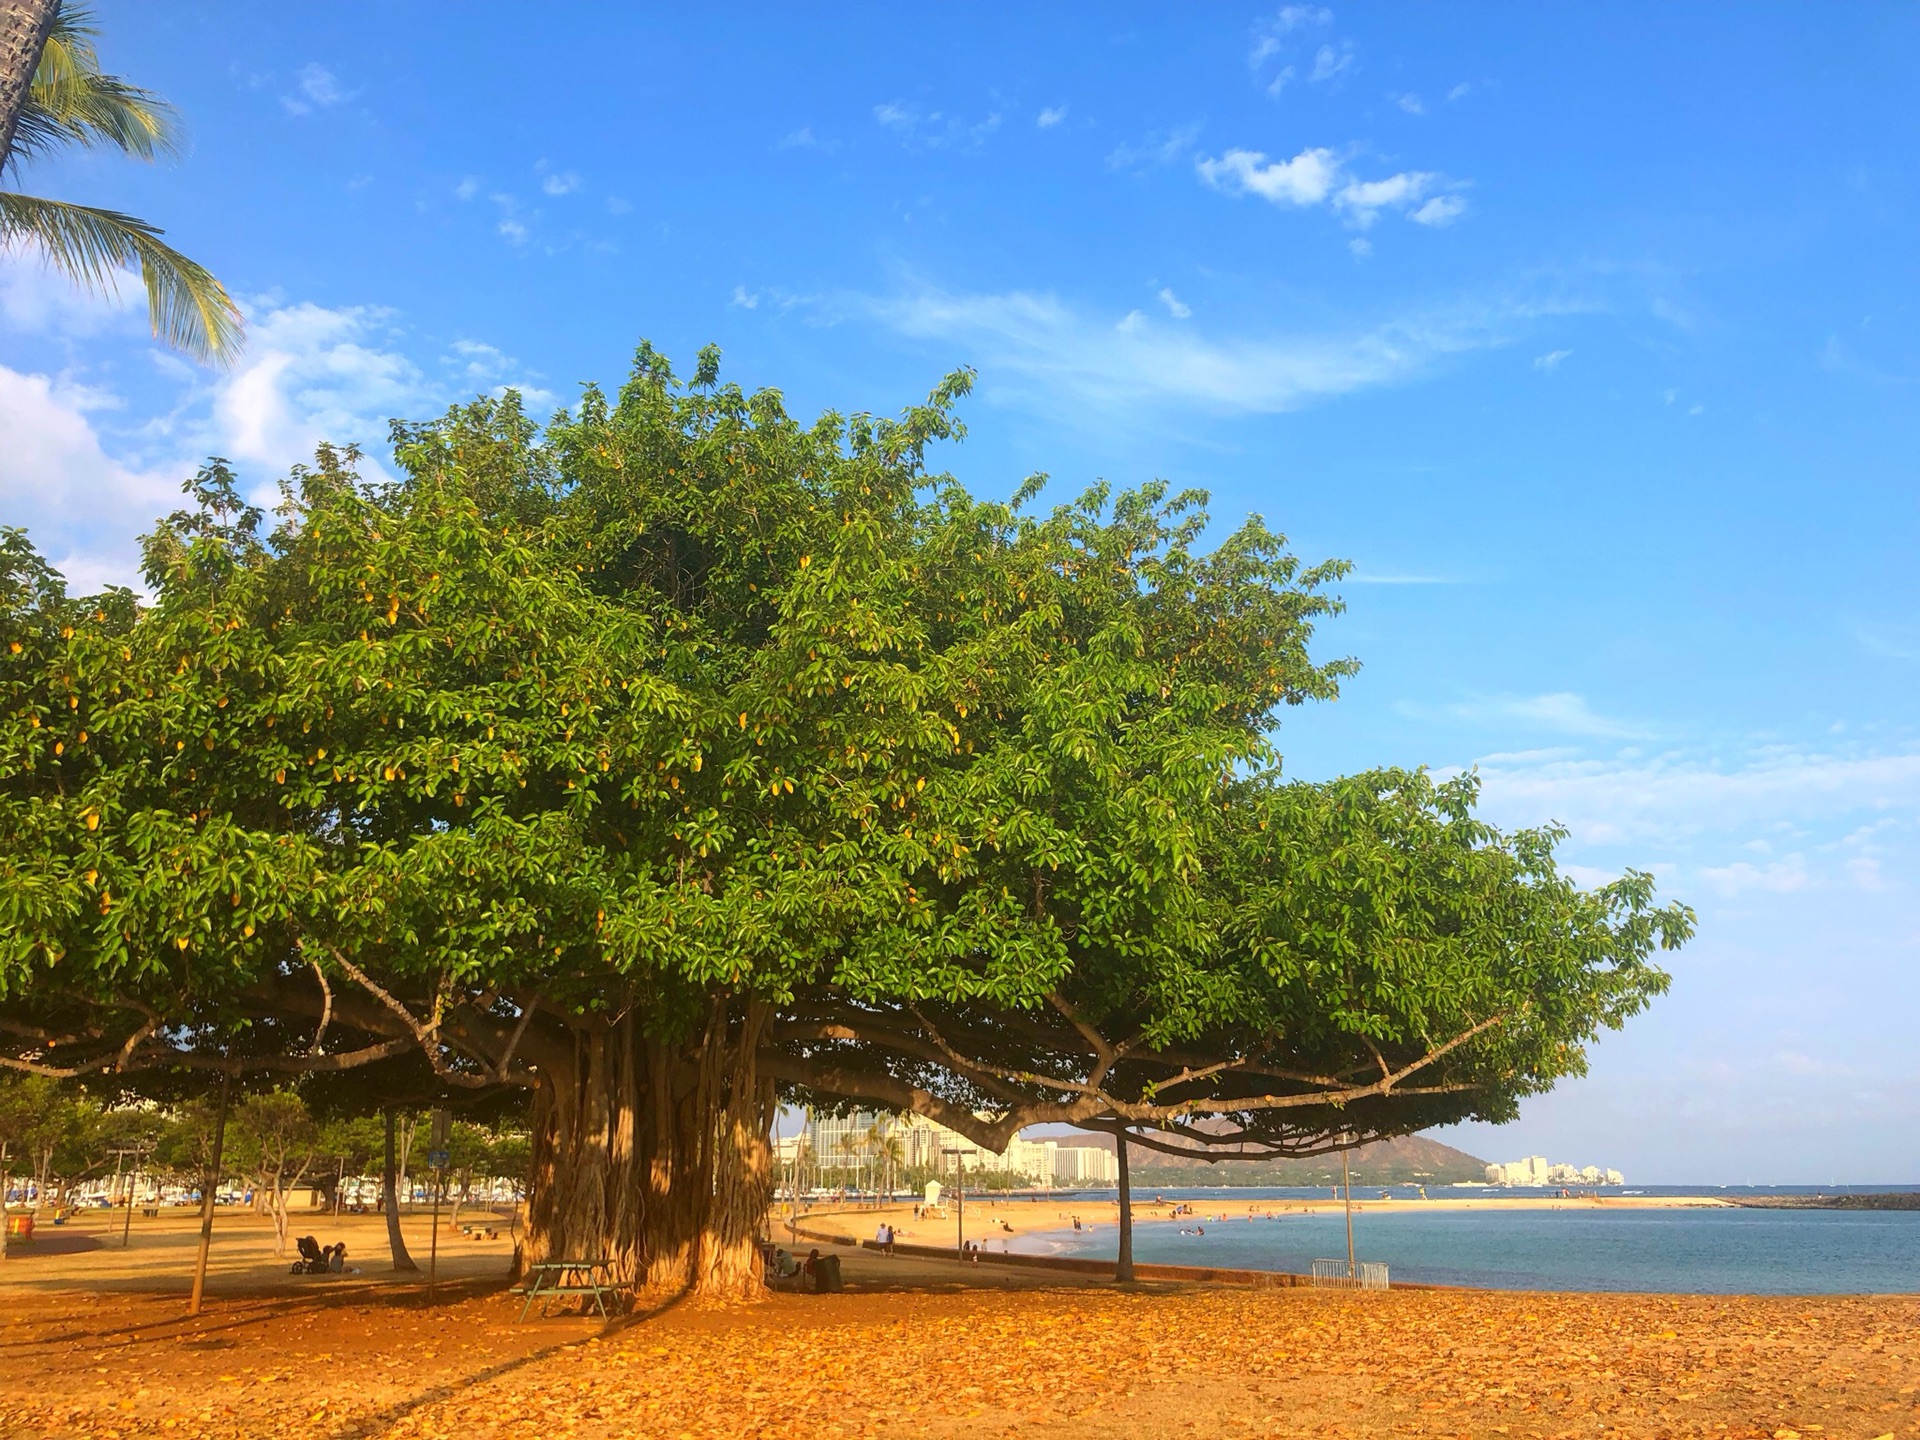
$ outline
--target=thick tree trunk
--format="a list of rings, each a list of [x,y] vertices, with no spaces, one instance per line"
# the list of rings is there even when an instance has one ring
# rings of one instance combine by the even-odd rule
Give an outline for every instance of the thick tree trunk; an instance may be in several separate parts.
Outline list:
[[[25,106],[49,34],[59,10],[59,0],[0,0],[0,172],[4,172],[11,155],[20,115]]]
[[[390,1108],[383,1112],[384,1124],[384,1150],[382,1176],[382,1195],[393,1270],[404,1272],[417,1272],[418,1266],[412,1260],[405,1244],[400,1224],[395,1161],[395,1114]]]
[[[522,1266],[553,1259],[607,1259],[617,1277],[651,1299],[686,1294],[724,1301],[752,1300],[762,1293],[756,1239],[771,1196],[772,1081],[759,1074],[755,1056],[767,1016],[763,1004],[721,996],[714,999],[698,1039],[665,1040],[645,1035],[632,1016],[577,1033],[569,1059],[544,1065],[535,1098],[527,1238],[518,1257]]]
[[[1117,1158],[1119,1233],[1115,1280],[1122,1282],[1134,1281],[1132,1209],[1126,1131],[1122,1128],[1116,1132],[1116,1154]]]

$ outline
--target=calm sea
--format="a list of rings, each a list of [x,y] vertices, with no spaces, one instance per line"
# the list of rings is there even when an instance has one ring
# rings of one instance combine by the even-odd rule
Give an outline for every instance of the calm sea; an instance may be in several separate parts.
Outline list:
[[[1755,1210],[1735,1208],[1398,1211],[1371,1186],[1354,1221],[1356,1258],[1387,1263],[1393,1280],[1506,1289],[1792,1294],[1920,1292],[1920,1211]],[[1197,1215],[1176,1221],[1136,1221],[1135,1257],[1143,1262],[1307,1272],[1314,1258],[1345,1258],[1345,1229],[1341,1213],[1247,1218],[1249,1202],[1328,1195],[1328,1190],[1209,1190],[1148,1192],[1192,1201]],[[1115,1254],[1117,1228],[1110,1223],[1088,1233],[1055,1232],[1014,1242],[1019,1249],[1105,1258]],[[1462,1192],[1439,1190],[1434,1197],[1456,1198]]]

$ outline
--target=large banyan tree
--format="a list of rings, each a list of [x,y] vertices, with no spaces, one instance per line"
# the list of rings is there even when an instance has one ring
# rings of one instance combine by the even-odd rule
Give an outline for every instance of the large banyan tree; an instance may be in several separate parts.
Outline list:
[[[422,1055],[445,1086],[532,1088],[535,1135],[527,1258],[604,1253],[642,1287],[744,1297],[758,1287],[752,1243],[770,1195],[769,1127],[780,1098],[926,1114],[994,1149],[1038,1121],[1126,1131],[1135,1144],[1246,1155],[1304,1155],[1470,1116],[1495,1120],[1584,1064],[1584,1045],[1665,987],[1652,953],[1687,938],[1690,913],[1656,905],[1644,874],[1581,890],[1555,869],[1553,830],[1503,834],[1473,817],[1473,782],[1387,770],[1320,785],[1283,780],[1271,738],[1281,706],[1333,698],[1351,662],[1315,660],[1308,646],[1343,567],[1303,568],[1257,520],[1203,550],[1200,498],[1152,487],[1033,514],[1039,476],[1008,503],[984,503],[925,467],[928,446],[954,435],[963,374],[898,419],[787,416],[778,395],[721,385],[711,352],[685,385],[646,347],[617,398],[593,390],[539,431],[509,395],[394,431],[399,481],[361,481],[353,452],[327,450],[288,480],[274,518],[248,507],[217,461],[144,543],[149,602],[121,593],[76,600],[15,531],[0,555],[0,1065],[68,1076],[157,1066],[299,1074]]]

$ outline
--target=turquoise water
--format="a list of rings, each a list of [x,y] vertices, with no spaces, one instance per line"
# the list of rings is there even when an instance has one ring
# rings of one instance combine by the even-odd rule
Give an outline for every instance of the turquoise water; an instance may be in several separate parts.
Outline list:
[[[1392,1280],[1503,1289],[1787,1294],[1920,1292],[1920,1212],[1719,1209],[1400,1211],[1378,1203],[1354,1215],[1356,1258],[1388,1263]],[[1345,1258],[1345,1229],[1340,1213],[1247,1219],[1243,1199],[1234,1218],[1231,1200],[1196,1200],[1196,1218],[1135,1223],[1135,1259],[1144,1262],[1306,1272],[1314,1258]],[[1017,1248],[1083,1256],[1113,1257],[1118,1231],[1110,1224],[1087,1233],[1059,1232],[1028,1237]],[[1204,1235],[1178,1233],[1204,1226]]]

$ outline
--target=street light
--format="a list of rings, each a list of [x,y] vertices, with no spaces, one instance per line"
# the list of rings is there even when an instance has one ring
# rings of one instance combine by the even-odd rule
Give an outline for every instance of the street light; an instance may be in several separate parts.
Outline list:
[[[964,1262],[964,1170],[962,1156],[973,1152],[972,1147],[942,1147],[941,1154],[955,1156],[956,1172],[956,1212],[957,1226],[956,1259]]]

